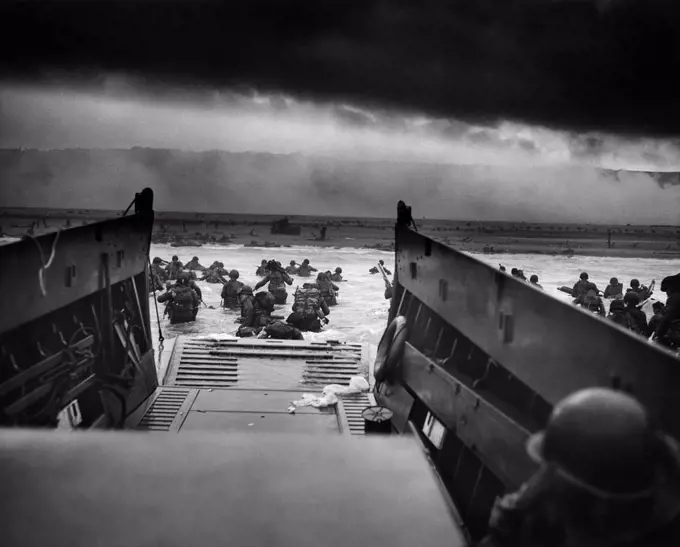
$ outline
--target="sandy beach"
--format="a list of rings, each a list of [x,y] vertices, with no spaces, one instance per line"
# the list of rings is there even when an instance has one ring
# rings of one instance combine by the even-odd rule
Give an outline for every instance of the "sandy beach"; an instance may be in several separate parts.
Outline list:
[[[550,224],[505,222],[472,222],[421,218],[415,220],[419,230],[455,248],[469,252],[492,253],[603,256],[641,258],[680,259],[680,228],[670,226]],[[167,243],[180,246],[224,243],[269,247],[301,246],[368,248],[392,250],[394,219],[334,217],[288,216],[289,223],[300,227],[299,235],[271,234],[271,224],[283,217],[270,215],[248,215],[157,211],[153,239],[154,243]],[[122,215],[121,211],[69,209],[5,208],[0,211],[0,232],[9,237],[21,237],[31,231],[36,235]],[[320,239],[322,226],[326,228],[325,239]]]

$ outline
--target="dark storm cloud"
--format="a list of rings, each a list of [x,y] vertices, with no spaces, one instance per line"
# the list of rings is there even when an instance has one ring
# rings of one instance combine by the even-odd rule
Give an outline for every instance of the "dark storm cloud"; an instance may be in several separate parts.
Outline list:
[[[93,75],[115,71],[138,74],[144,71],[149,82],[155,78],[225,89],[255,88],[309,99],[389,108],[447,118],[458,118],[476,124],[512,120],[578,131],[595,130],[644,135],[680,135],[680,41],[676,39],[680,3],[663,0],[623,0],[616,2],[514,0],[445,1],[441,0],[309,0],[226,2],[181,1],[98,2],[17,2],[0,4],[0,44],[3,54],[0,67],[6,76],[25,77],[45,74],[44,70],[77,68]]]

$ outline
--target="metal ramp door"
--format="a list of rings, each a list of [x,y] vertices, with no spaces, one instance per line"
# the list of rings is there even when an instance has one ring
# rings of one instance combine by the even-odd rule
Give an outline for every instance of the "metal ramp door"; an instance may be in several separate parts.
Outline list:
[[[360,344],[346,344],[332,341],[322,342],[245,339],[222,340],[181,336],[177,339],[163,383],[137,428],[151,431],[208,430],[233,431],[250,430],[325,433],[364,436],[363,408],[376,404],[372,394],[365,393],[342,396],[336,406],[323,409],[304,407],[291,414],[286,410],[290,402],[301,398],[304,392],[317,393],[328,384],[348,385],[352,376],[365,375],[367,368],[366,348]]]

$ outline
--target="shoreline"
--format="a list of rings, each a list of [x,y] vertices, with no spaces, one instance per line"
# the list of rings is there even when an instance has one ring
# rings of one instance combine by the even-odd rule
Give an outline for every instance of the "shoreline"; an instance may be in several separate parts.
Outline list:
[[[680,228],[668,226],[647,226],[519,223],[515,222],[482,222],[416,219],[419,231],[455,249],[476,254],[534,254],[561,257],[580,256],[680,260]],[[204,244],[234,244],[265,249],[298,246],[333,248],[363,248],[389,252],[394,250],[393,220],[389,219],[295,216],[288,217],[291,225],[299,226],[299,232],[292,235],[270,233],[270,226],[275,217],[264,215],[189,213],[170,213],[161,211],[156,213],[152,242],[185,247],[195,246],[197,250]],[[31,232],[38,235],[120,216],[120,211],[68,210],[5,208],[0,211],[0,232],[9,237],[21,237]],[[326,239],[319,239],[322,226],[326,226]]]

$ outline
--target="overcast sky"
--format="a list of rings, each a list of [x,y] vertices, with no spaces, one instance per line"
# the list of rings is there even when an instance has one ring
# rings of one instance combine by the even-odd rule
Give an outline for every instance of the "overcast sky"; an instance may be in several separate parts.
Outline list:
[[[589,165],[618,169],[680,171],[680,147],[674,139],[638,137],[623,138],[612,135],[556,130],[514,122],[503,122],[493,125],[475,125],[456,120],[388,111],[365,110],[345,104],[300,102],[288,96],[207,92],[187,96],[178,92],[175,99],[170,92],[160,100],[135,96],[134,87],[123,78],[111,78],[96,91],[80,91],[65,87],[36,88],[6,85],[0,88],[0,148],[125,148],[140,146],[194,150],[263,151],[277,153],[300,153],[366,159],[464,164],[519,165]]]

